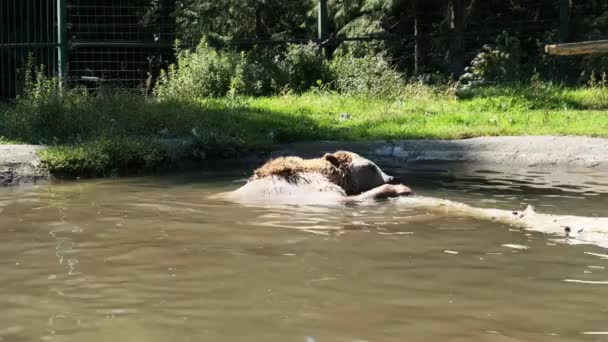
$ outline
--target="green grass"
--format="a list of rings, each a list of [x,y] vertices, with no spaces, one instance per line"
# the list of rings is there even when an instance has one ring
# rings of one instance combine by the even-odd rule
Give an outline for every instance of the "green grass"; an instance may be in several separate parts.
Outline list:
[[[415,138],[456,139],[480,136],[515,135],[582,135],[608,137],[608,90],[603,90],[603,101],[590,95],[596,91],[573,90],[564,93],[564,97],[558,101],[545,103],[516,95],[506,96],[476,97],[464,100],[458,100],[439,94],[406,97],[395,100],[308,94],[290,97],[253,99],[248,102],[249,110],[259,115],[260,120],[267,116],[272,118],[270,126],[277,130],[277,136],[286,140],[329,139],[341,140],[410,139]],[[342,111],[351,114],[351,119],[341,123],[338,116]]]
[[[230,157],[265,148],[274,143],[313,140],[457,139],[481,136],[518,135],[578,135],[608,137],[608,88],[561,88],[549,85],[510,87],[489,87],[455,97],[446,87],[436,88],[420,85],[408,85],[398,98],[380,98],[365,96],[349,96],[326,92],[309,92],[304,94],[254,98],[246,97],[212,99],[178,99],[161,102],[135,94],[113,92],[98,96],[87,96],[75,94],[0,106],[0,136],[9,141],[50,145],[41,155],[52,171],[58,174],[74,176],[105,175],[123,171],[142,171],[173,166],[177,160],[225,157]],[[194,143],[178,154],[155,142],[159,138],[192,138]],[[350,113],[350,119],[340,122],[340,113]]]
[[[13,144],[19,144],[20,142],[15,140],[11,140],[4,137],[0,136],[0,145]]]
[[[134,139],[102,139],[70,145],[58,145],[39,151],[42,160],[46,162],[48,167],[56,176],[73,177],[91,177],[103,175],[127,173],[132,172],[137,173],[151,171],[161,167],[170,165],[171,157],[163,147],[148,140],[138,138]]]

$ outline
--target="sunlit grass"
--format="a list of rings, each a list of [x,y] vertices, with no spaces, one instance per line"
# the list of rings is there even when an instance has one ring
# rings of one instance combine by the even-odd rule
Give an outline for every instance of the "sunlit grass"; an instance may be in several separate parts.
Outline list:
[[[105,174],[124,169],[150,169],[171,164],[177,158],[161,144],[154,143],[159,139],[190,139],[194,141],[180,158],[224,156],[233,156],[265,148],[275,143],[312,140],[460,139],[481,136],[528,135],[578,135],[608,137],[608,88],[563,88],[551,85],[481,88],[471,93],[455,96],[449,88],[413,84],[405,87],[398,97],[347,96],[329,92],[309,92],[299,95],[264,97],[209,98],[205,99],[179,98],[161,102],[135,94],[112,92],[97,96],[78,94],[31,103],[24,102],[0,107],[0,139],[0,143],[19,142],[49,145],[41,154],[51,169],[68,174]]]

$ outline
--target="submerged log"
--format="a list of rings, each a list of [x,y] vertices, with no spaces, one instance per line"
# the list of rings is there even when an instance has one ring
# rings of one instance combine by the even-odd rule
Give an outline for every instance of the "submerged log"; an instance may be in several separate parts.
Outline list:
[[[608,248],[608,217],[591,217],[544,214],[536,212],[530,205],[524,211],[515,211],[474,207],[465,204],[443,199],[419,196],[399,197],[398,202],[404,205],[433,212],[459,216],[500,223],[521,229],[539,232],[552,235],[559,241],[571,244],[591,244]]]
[[[608,40],[600,40],[596,41],[589,41],[573,43],[556,44],[550,45],[545,46],[545,52],[549,54],[556,55],[574,55],[591,54],[595,54],[608,53]]]

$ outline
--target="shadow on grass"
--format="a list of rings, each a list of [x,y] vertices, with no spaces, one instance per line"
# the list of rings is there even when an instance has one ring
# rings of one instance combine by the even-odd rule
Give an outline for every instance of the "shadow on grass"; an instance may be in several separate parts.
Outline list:
[[[14,105],[5,105],[0,108],[0,135],[7,139],[32,144],[43,144],[49,147],[41,152],[42,158],[53,174],[64,178],[105,176],[116,174],[138,174],[175,167],[179,163],[186,161],[213,163],[218,159],[235,159],[248,154],[267,150],[275,143],[306,140],[316,140],[334,136],[336,132],[331,128],[321,126],[306,113],[288,114],[250,108],[245,101],[215,100],[158,102],[131,95],[114,95],[105,97],[87,97],[75,99],[58,99],[36,104],[21,103]],[[184,140],[188,142],[174,150],[159,141]]]
[[[284,98],[275,98],[268,101],[242,98],[228,99],[188,99],[159,102],[138,95],[118,93],[109,95],[53,98],[33,103],[20,103],[0,107],[0,135],[8,139],[34,144],[45,144],[51,147],[43,152],[43,158],[53,173],[69,176],[92,176],[144,171],[166,168],[184,160],[201,161],[210,165],[217,159],[238,159],[249,154],[269,151],[273,145],[297,142],[343,141],[335,145],[310,143],[310,152],[327,148],[341,149],[357,141],[464,138],[485,135],[504,135],[512,132],[527,133],[528,126],[523,125],[513,128],[518,122],[506,122],[499,117],[490,125],[487,121],[496,115],[492,111],[471,116],[465,110],[447,111],[432,115],[421,109],[393,108],[391,102],[374,101],[372,107],[354,97],[354,106],[347,106],[356,112],[351,120],[341,121],[339,111],[345,107],[340,104],[344,99],[325,98],[312,104],[316,97]],[[464,145],[444,141],[438,149],[466,153]],[[162,144],[159,140],[180,141],[185,139],[189,142],[174,150]],[[489,91],[480,97],[499,98]]]
[[[133,138],[198,138],[203,142],[218,143],[239,139],[247,143],[262,143],[320,139],[339,136],[339,129],[321,125],[311,117],[310,112],[284,113],[262,109],[253,109],[244,101],[216,100],[154,102],[135,96],[115,96],[107,98],[87,98],[78,102],[51,102],[33,106],[28,105],[4,106],[0,109],[0,136],[10,140],[16,140],[31,144],[74,144],[98,139]]]

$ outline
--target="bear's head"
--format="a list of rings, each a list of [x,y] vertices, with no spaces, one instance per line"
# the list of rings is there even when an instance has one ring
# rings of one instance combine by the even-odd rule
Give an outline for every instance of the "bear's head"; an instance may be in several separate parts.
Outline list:
[[[394,177],[390,176],[385,173],[373,162],[353,152],[341,151],[325,154],[322,158],[330,163],[340,171],[341,176],[338,183],[348,195],[358,194],[372,189],[384,184],[388,184],[394,182]]]

